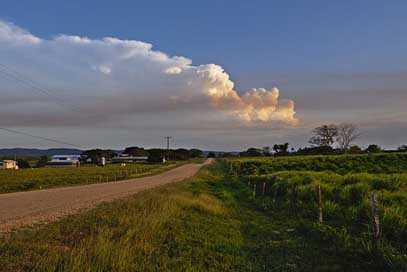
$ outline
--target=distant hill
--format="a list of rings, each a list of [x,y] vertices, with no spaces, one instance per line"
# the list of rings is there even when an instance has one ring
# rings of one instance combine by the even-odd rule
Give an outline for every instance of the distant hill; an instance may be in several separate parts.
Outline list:
[[[76,149],[62,148],[54,148],[44,150],[40,149],[18,148],[12,148],[8,149],[0,149],[0,156],[12,156],[16,155],[17,157],[19,156],[26,157],[24,156],[31,157],[49,156],[58,155],[63,155],[67,154],[72,155],[79,155],[83,153],[83,150]]]

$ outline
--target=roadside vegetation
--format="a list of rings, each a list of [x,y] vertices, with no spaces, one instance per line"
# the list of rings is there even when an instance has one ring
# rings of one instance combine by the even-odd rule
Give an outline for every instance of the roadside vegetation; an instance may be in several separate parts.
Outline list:
[[[147,191],[125,200],[101,205],[94,209],[47,225],[24,229],[4,236],[0,243],[0,270],[9,271],[21,270],[34,271],[280,271],[405,271],[407,267],[406,245],[407,240],[406,209],[406,174],[337,174],[332,172],[286,171],[265,175],[237,175],[238,169],[228,160],[220,160],[190,180]],[[381,228],[381,237],[376,242],[372,239],[369,194],[378,191]],[[318,210],[316,184],[321,186],[323,206],[323,222],[318,224]]]
[[[262,157],[248,158],[240,158],[232,159],[233,166],[238,175],[261,175],[274,173],[280,171],[302,170],[311,171],[327,171],[339,174],[356,173],[375,173],[379,174],[402,173],[407,172],[407,153],[380,153],[378,154],[344,155],[329,155],[307,156]]]
[[[175,161],[171,161],[163,164],[153,164],[129,163],[123,167],[119,164],[109,164],[103,167],[98,167],[94,165],[87,165],[79,167],[61,168],[33,168],[21,169],[17,171],[11,170],[6,170],[0,171],[0,193],[6,193],[50,188],[71,186],[105,182],[122,180],[160,173],[175,167],[183,163],[187,163],[187,161],[179,162]]]

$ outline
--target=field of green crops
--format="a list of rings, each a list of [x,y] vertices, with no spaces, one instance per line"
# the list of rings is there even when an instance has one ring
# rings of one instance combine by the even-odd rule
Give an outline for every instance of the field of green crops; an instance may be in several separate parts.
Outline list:
[[[120,164],[109,164],[104,167],[89,166],[85,166],[69,168],[43,168],[21,169],[16,171],[12,170],[0,170],[0,193],[5,193],[40,189],[60,187],[87,184],[114,181],[138,177],[151,174],[156,174],[181,164],[178,162],[170,162],[165,164],[128,164],[124,167],[121,167]]]
[[[407,271],[406,240],[406,194],[407,173],[394,173],[386,174],[348,172],[342,175],[337,171],[314,171],[304,170],[271,172],[260,175],[251,173],[255,168],[240,168],[242,163],[261,162],[264,169],[271,169],[276,162],[297,159],[305,164],[314,157],[298,157],[294,158],[220,160],[216,163],[200,171],[198,175],[186,181],[153,189],[130,198],[101,205],[94,209],[49,224],[22,229],[10,234],[0,234],[0,271]],[[373,193],[377,193],[381,234],[378,240],[373,240],[371,228],[371,210],[369,197]],[[318,184],[321,188],[323,220],[321,225],[318,219]],[[328,157],[338,169],[343,167],[343,156]],[[352,157],[347,156],[347,160],[362,160],[359,156]],[[402,165],[402,157],[393,163]]]
[[[256,206],[272,219],[282,218],[287,222],[292,222],[292,229],[304,236],[313,237],[319,251],[323,251],[326,258],[334,258],[341,255],[349,260],[357,261],[380,270],[395,271],[406,271],[407,265],[407,153],[394,154],[297,157],[236,159],[223,162],[230,173],[235,176],[248,187],[252,194]],[[375,239],[373,234],[372,197],[374,193],[378,200],[379,235]],[[323,222],[319,225],[319,188],[321,188]]]
[[[351,155],[297,156],[270,158],[243,158],[233,159],[233,164],[241,175],[256,174],[268,174],[286,170],[289,171],[293,170],[308,171],[328,171],[340,174],[355,173],[376,173],[380,174],[401,173],[407,172],[407,152],[402,153],[375,154]]]

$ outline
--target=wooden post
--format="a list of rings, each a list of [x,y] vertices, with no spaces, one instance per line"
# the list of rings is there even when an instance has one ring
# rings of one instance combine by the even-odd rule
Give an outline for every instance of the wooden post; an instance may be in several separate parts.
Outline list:
[[[262,192],[262,196],[264,196],[265,195],[266,183],[267,182],[263,181]]]
[[[318,183],[318,197],[319,211],[319,215],[318,220],[319,218],[319,224],[322,224],[323,222],[322,204],[322,194],[321,190],[320,183]]]
[[[253,197],[256,197],[256,183],[254,183],[253,193]]]
[[[276,199],[279,185],[277,184],[279,183],[274,183],[276,184],[272,186],[275,186],[275,189],[273,197],[273,206],[274,206]]]
[[[372,229],[373,239],[375,243],[380,237],[380,225],[379,218],[378,201],[377,196],[374,192],[371,196],[371,210],[372,216],[371,214],[372,220]]]

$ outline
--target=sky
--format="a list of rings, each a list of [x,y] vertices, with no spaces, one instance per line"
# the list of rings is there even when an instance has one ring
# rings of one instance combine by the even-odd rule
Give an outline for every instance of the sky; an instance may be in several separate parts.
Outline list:
[[[194,147],[210,150],[242,150],[251,146],[259,147],[287,142],[295,147],[306,146],[313,128],[322,124],[351,122],[357,125],[363,136],[356,143],[363,146],[373,143],[392,149],[407,142],[407,87],[407,54],[407,20],[405,16],[407,2],[394,0],[389,3],[381,1],[160,1],[15,1],[3,0],[0,15],[0,126],[79,145],[84,148],[100,147],[117,148],[133,145],[153,147],[166,145],[164,136],[173,136],[173,147]],[[0,130],[0,147],[57,147],[62,145]]]

